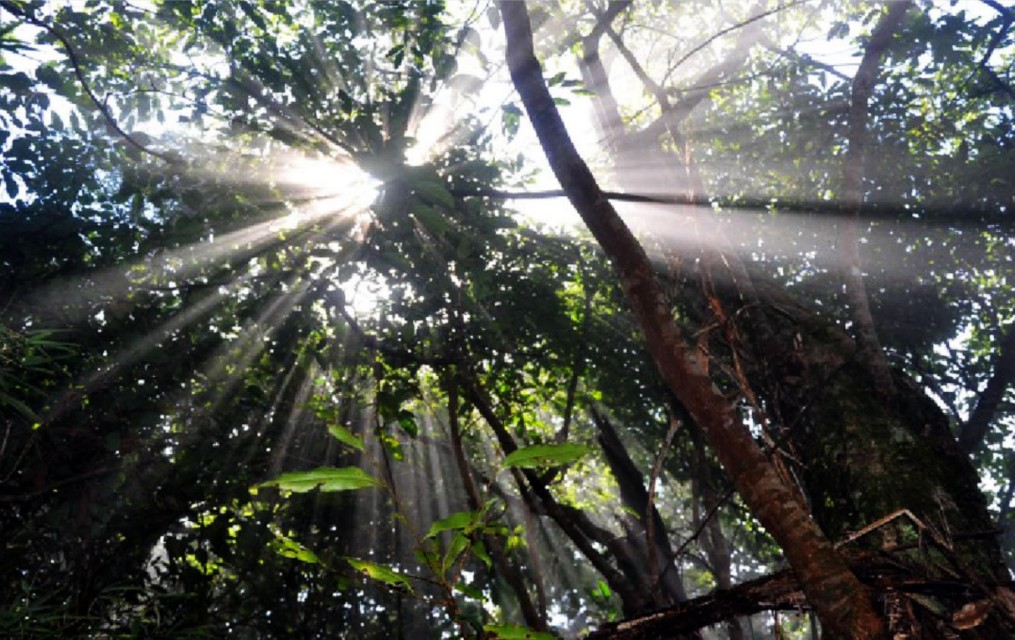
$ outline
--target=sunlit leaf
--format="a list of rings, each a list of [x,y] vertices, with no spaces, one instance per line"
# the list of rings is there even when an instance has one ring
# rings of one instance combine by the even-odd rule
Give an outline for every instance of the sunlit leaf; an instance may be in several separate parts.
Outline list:
[[[454,197],[445,187],[441,182],[435,180],[425,179],[418,179],[411,182],[410,187],[419,194],[423,201],[432,204],[440,205],[449,208],[453,208],[455,203]]]
[[[347,561],[354,569],[363,573],[370,578],[391,586],[405,589],[411,592],[412,588],[406,576],[389,567],[379,564],[352,558],[347,558]]]
[[[485,598],[482,592],[477,588],[458,582],[460,583],[455,584],[455,590],[460,592],[470,598],[477,600],[484,600]]]
[[[443,560],[443,567],[446,572],[452,566],[459,557],[470,545],[470,540],[463,532],[459,531],[454,537]]]
[[[591,451],[589,447],[585,445],[565,443],[566,444],[551,444],[535,445],[521,448],[506,456],[503,462],[503,467],[531,468],[566,465],[575,462]]]
[[[403,431],[412,437],[416,437],[420,431],[414,415],[410,412],[404,411],[398,415],[398,422]]]
[[[553,640],[554,636],[546,632],[538,632],[524,626],[507,624],[501,625],[491,625],[483,626],[484,631],[494,635],[492,636],[501,640]]]
[[[416,202],[411,207],[410,211],[429,231],[435,234],[440,234],[450,228],[449,224],[442,214],[434,208],[420,202]]]
[[[314,564],[318,564],[320,561],[318,557],[314,552],[292,539],[286,536],[278,536],[271,544],[272,549],[277,553],[285,557],[299,560],[303,562]]]
[[[362,438],[354,434],[345,428],[336,424],[328,425],[328,432],[334,437],[341,442],[360,451],[364,451],[364,446]]]
[[[444,531],[463,529],[467,527],[475,521],[474,512],[463,511],[454,513],[444,518],[433,523],[424,538],[432,538]]]
[[[492,560],[487,551],[485,546],[481,540],[476,540],[473,545],[472,550],[475,556],[481,560],[488,568],[492,568]]]
[[[304,493],[319,488],[324,492],[336,492],[381,486],[380,482],[370,474],[357,467],[321,467],[308,471],[286,473],[273,480],[258,485],[264,487],[274,487],[298,493]]]

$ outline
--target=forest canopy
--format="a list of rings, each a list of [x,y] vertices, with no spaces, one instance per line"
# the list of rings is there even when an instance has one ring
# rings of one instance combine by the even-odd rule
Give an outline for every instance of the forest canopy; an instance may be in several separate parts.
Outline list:
[[[16,638],[391,638],[998,638],[1015,636],[1015,439],[1015,79],[1015,9],[996,0],[547,2],[330,0],[0,0],[0,636]]]

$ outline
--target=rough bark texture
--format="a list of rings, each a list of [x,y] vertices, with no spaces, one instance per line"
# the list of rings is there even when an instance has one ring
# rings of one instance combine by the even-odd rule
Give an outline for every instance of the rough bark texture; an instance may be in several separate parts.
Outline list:
[[[657,640],[675,637],[740,616],[775,610],[798,610],[806,605],[806,600],[791,572],[784,572],[741,585],[727,591],[721,591],[691,600],[676,606],[641,617],[604,625],[588,636],[586,640]]]
[[[896,395],[888,399],[878,392],[878,381],[871,377],[864,354],[841,328],[796,303],[772,285],[759,288],[771,331],[763,349],[754,344],[757,356],[766,358],[767,381],[757,377],[758,392],[775,401],[786,431],[779,435],[794,446],[814,516],[828,536],[836,541],[896,511],[907,509],[924,524],[945,535],[988,531],[993,526],[971,462],[958,447],[943,413],[921,390],[903,377],[895,378]],[[988,583],[1006,577],[998,547],[992,540],[957,543],[955,550],[965,565]],[[874,548],[914,540],[920,526],[902,522],[882,529],[861,544]],[[751,339],[752,327],[744,325],[741,333]]]
[[[998,622],[1004,617],[1005,604],[986,598],[973,599],[960,609],[953,612],[932,611],[925,605],[938,601],[968,598],[968,589],[951,579],[932,579],[914,573],[885,554],[855,554],[851,559],[851,566],[863,582],[888,595],[885,603],[893,620],[892,636],[899,639],[944,640],[963,638],[991,640],[1011,637],[1011,631]],[[679,637],[694,631],[717,625],[738,616],[745,616],[765,611],[799,611],[807,607],[808,601],[791,571],[783,571],[778,573],[745,583],[642,616],[604,625],[588,636],[586,640],[660,640]],[[832,637],[826,632],[822,637]]]
[[[542,77],[542,71],[532,49],[532,35],[524,3],[504,2],[500,5],[508,41],[508,66],[553,171],[579,214],[612,263],[663,380],[696,420],[745,503],[781,546],[819,616],[828,637],[883,638],[885,626],[867,589],[857,580],[791,489],[737,418],[733,408],[713,384],[701,362],[677,330],[668,304],[645,252],[603,194],[590,171],[574,149]]]

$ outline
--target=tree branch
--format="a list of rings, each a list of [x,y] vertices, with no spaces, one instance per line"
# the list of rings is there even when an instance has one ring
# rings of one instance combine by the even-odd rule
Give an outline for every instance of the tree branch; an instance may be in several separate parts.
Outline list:
[[[484,534],[483,538],[492,555],[497,569],[515,592],[522,613],[527,625],[537,631],[546,631],[545,611],[538,611],[533,603],[520,571],[509,562],[504,548],[497,536],[490,534]],[[483,502],[470,471],[470,466],[465,455],[458,418],[458,382],[452,378],[448,384],[448,415],[450,432],[455,461],[466,490],[469,506],[472,511],[479,511]]]
[[[524,500],[529,501],[533,492],[539,500],[546,514],[555,521],[569,538],[625,603],[639,601],[637,592],[621,572],[612,566],[603,554],[596,550],[592,544],[593,540],[602,544],[603,540],[597,538],[594,525],[578,511],[569,511],[556,501],[534,472],[527,470],[523,472],[515,467],[511,470]],[[480,389],[477,381],[468,375],[459,373],[459,383],[465,396],[475,407],[494,432],[503,453],[508,454],[517,450],[517,446],[507,429],[493,410],[485,395]]]
[[[840,236],[840,250],[844,263],[843,279],[859,350],[867,363],[879,390],[887,397],[894,395],[894,385],[890,368],[877,335],[864,282],[859,247],[858,221],[864,200],[863,183],[869,100],[879,72],[881,60],[896,31],[912,5],[907,1],[892,3],[876,25],[852,83],[847,155],[845,160],[842,207],[846,218]]]
[[[587,640],[653,640],[672,638],[740,616],[766,611],[785,610],[799,610],[806,607],[806,601],[792,573],[786,571],[743,584],[726,591],[718,591],[645,616],[603,625],[587,636]]]
[[[960,212],[954,205],[942,206],[926,206],[916,209],[906,203],[890,206],[880,203],[876,208],[866,207],[860,211],[861,219],[878,220],[919,220],[921,225],[952,227],[958,225],[974,225],[989,226],[1001,231],[1015,232],[1015,217],[1010,212],[963,203]],[[822,214],[824,218],[844,215],[841,202],[821,200],[773,201],[769,198],[739,198],[735,201],[727,202],[699,195],[689,199],[684,195],[668,193],[637,193],[617,191],[602,191],[603,198],[616,201],[655,204],[677,204],[713,208],[718,205],[722,210],[750,211],[767,210],[773,207],[782,212]],[[561,198],[568,196],[563,189],[528,191],[512,191],[496,189],[470,189],[449,189],[449,193],[457,197],[483,197],[500,200],[527,200]]]
[[[959,438],[959,445],[967,453],[972,453],[981,446],[1006,391],[1015,379],[1015,323],[1009,323],[1005,328],[998,347],[992,375],[988,382],[968,420],[962,425]]]

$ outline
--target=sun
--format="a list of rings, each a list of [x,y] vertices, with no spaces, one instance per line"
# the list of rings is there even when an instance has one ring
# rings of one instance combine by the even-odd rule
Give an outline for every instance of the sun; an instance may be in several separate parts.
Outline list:
[[[368,208],[376,199],[381,183],[362,169],[351,159],[346,158],[336,159],[321,157],[317,158],[300,155],[282,159],[282,165],[276,173],[275,180],[281,186],[305,192],[311,198],[324,198],[339,197],[350,202],[350,205],[360,208]]]

